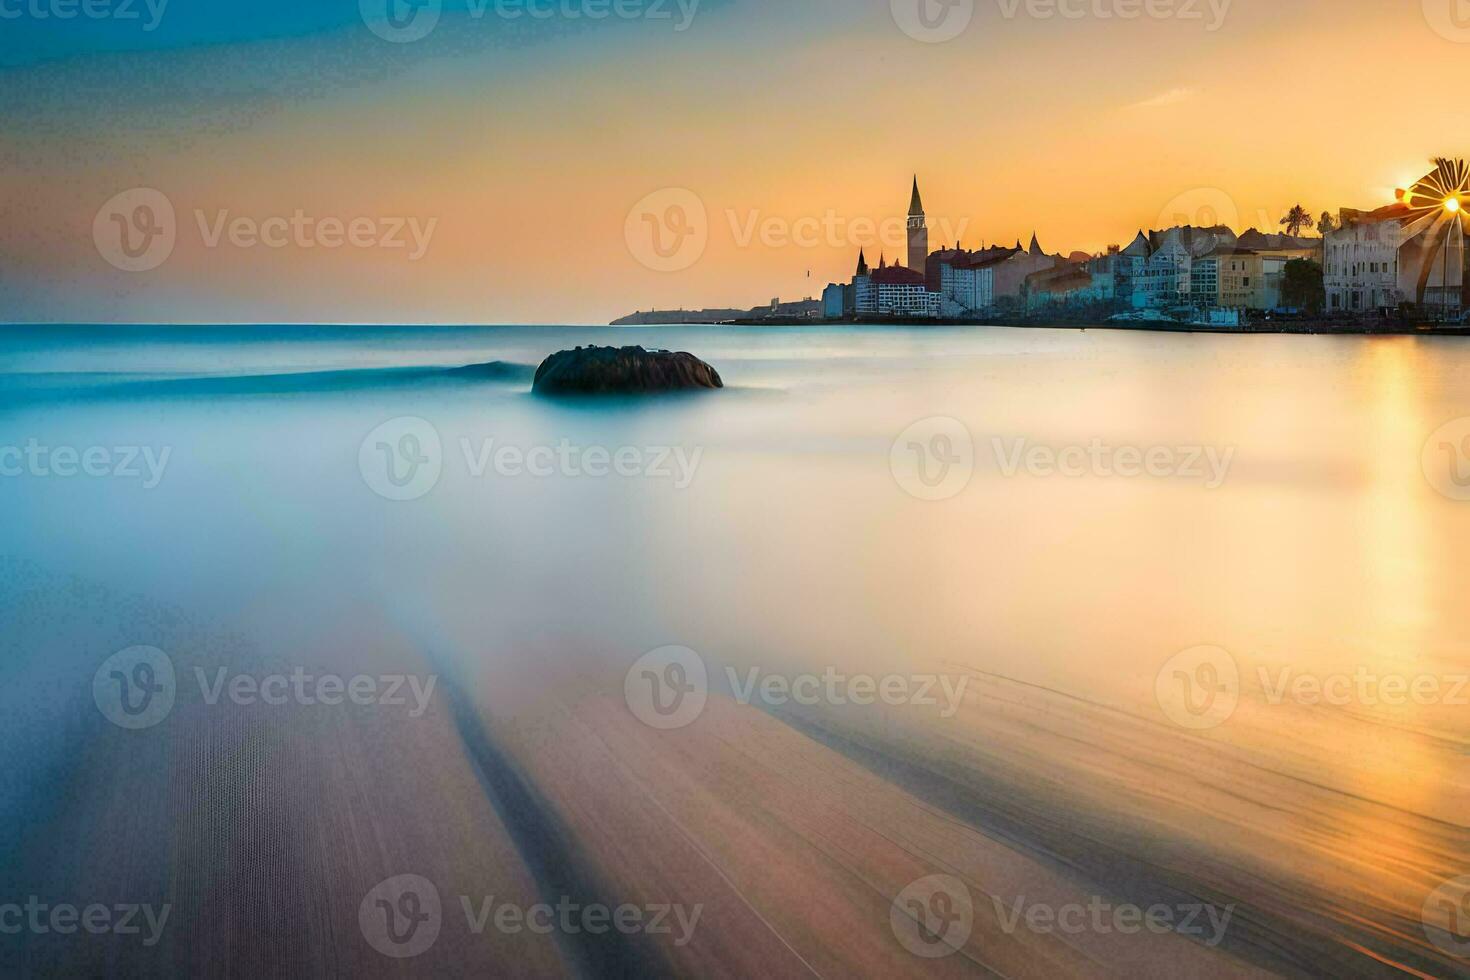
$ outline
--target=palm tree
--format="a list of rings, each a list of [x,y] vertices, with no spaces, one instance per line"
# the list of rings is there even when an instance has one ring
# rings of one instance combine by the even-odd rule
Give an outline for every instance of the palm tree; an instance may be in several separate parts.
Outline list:
[[[1318,229],[1323,238],[1329,234],[1336,230],[1336,221],[1330,211],[1324,211],[1318,221]]]
[[[1296,204],[1290,211],[1287,216],[1280,220],[1280,224],[1287,229],[1287,233],[1295,238],[1303,227],[1310,229],[1314,227],[1315,221],[1302,205]]]

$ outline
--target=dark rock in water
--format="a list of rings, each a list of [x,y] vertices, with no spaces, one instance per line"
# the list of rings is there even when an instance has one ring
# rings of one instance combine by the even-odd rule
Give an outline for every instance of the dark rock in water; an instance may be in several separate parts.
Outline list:
[[[649,351],[640,346],[619,348],[592,347],[560,352],[546,359],[536,373],[533,386],[536,393],[550,395],[649,393],[724,388],[723,382],[715,369],[691,354],[665,351]]]

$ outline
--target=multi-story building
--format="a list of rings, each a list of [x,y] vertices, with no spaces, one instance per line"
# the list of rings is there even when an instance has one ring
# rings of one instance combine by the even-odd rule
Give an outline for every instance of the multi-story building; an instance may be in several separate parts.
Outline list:
[[[1394,204],[1369,212],[1343,208],[1337,230],[1327,234],[1323,259],[1328,312],[1366,313],[1411,303],[1423,310],[1453,314],[1465,308],[1467,277],[1465,238],[1470,229],[1470,218],[1466,214],[1470,169],[1462,160],[1436,160],[1436,170],[1422,178]]]
[[[1220,274],[1222,259],[1232,253],[1227,250],[1221,250],[1193,260],[1191,270],[1190,303],[1199,309],[1211,309],[1220,305]]]
[[[1119,310],[1140,309],[1146,306],[1146,295],[1141,288],[1146,272],[1148,259],[1152,249],[1149,238],[1141,231],[1129,245],[1116,253],[1110,252],[1107,263],[1103,266],[1104,270],[1111,270],[1114,281],[1114,306]]]
[[[876,306],[871,312],[887,316],[934,318],[940,315],[940,294],[929,290],[923,274],[901,266],[893,266],[878,269],[870,276],[874,289],[873,300]]]
[[[1023,250],[1019,245],[1006,256],[997,258],[990,264],[993,270],[993,304],[998,308],[1013,308],[1023,306],[1024,302],[1022,294],[1026,278],[1032,274],[1053,268],[1060,260],[1057,256],[1047,255],[1041,247],[1037,238],[1034,234],[1030,247]]]
[[[1339,313],[1365,313],[1399,306],[1404,297],[1399,284],[1399,260],[1407,208],[1400,203],[1370,212],[1347,209],[1341,211],[1340,227],[1326,236],[1324,255],[1324,284],[1326,292],[1326,310]]]
[[[1259,254],[1248,250],[1224,250],[1217,254],[1218,273],[1216,301],[1214,305],[1229,309],[1269,309],[1279,304],[1267,304],[1262,297],[1265,291],[1263,260]]]
[[[861,315],[924,317],[932,318],[940,315],[940,294],[928,289],[923,274],[898,265],[888,266],[885,258],[881,257],[878,269],[870,270],[862,254],[850,289],[851,307],[846,309],[846,315]]]
[[[1083,307],[1095,301],[1098,295],[1094,292],[1094,278],[1091,272],[1080,263],[1063,262],[1049,268],[1032,273],[1026,278],[1023,289],[1027,314],[1034,314],[1066,308]]]
[[[1223,252],[1220,257],[1218,305],[1225,308],[1258,311],[1278,310],[1282,305],[1282,288],[1285,266],[1292,256],[1237,248],[1234,252]]]
[[[944,301],[951,303],[961,312],[977,312],[993,307],[993,268],[983,268],[967,259],[958,259],[940,264],[940,293]]]
[[[1191,289],[1192,255],[1177,236],[1165,236],[1162,242],[1149,256],[1140,269],[1135,268],[1134,289],[1134,305],[1156,309],[1172,308],[1188,303]]]
[[[995,273],[1000,262],[1018,254],[1016,250],[1004,247],[968,252],[957,249],[936,253],[930,259],[929,285],[940,292],[944,305],[957,315],[990,310],[995,306]]]
[[[822,315],[824,319],[833,320],[843,319],[846,314],[845,303],[846,292],[852,287],[839,283],[832,283],[827,285],[823,292],[822,303]]]

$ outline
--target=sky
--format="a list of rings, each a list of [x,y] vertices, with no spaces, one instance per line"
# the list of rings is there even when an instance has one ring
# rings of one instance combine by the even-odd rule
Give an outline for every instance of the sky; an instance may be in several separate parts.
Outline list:
[[[1378,207],[1429,169],[1429,157],[1470,153],[1470,0],[254,0],[0,0],[0,322],[603,323],[636,310],[741,306],[819,296],[825,283],[850,277],[858,254],[903,256],[902,221],[917,174],[935,247],[1039,240],[1049,252],[1096,251],[1182,220],[1266,228],[1298,202],[1312,211]]]

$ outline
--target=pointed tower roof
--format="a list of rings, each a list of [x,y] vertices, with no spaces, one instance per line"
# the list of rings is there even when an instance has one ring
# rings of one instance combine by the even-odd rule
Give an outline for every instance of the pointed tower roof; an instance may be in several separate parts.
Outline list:
[[[1134,240],[1127,248],[1123,249],[1122,254],[1135,257],[1148,257],[1151,252],[1151,246],[1148,237],[1141,230]]]
[[[869,275],[870,271],[865,256],[865,250],[860,249],[860,256],[856,272],[856,276],[860,277]]]
[[[886,262],[886,255],[880,252],[880,263],[879,270],[883,269],[887,267]]]
[[[919,216],[924,214],[923,206],[917,181],[917,177],[915,174],[909,212],[909,216]]]
[[[1044,255],[1037,236],[1033,231],[1033,236],[1028,251],[1031,256],[1036,257]]]

